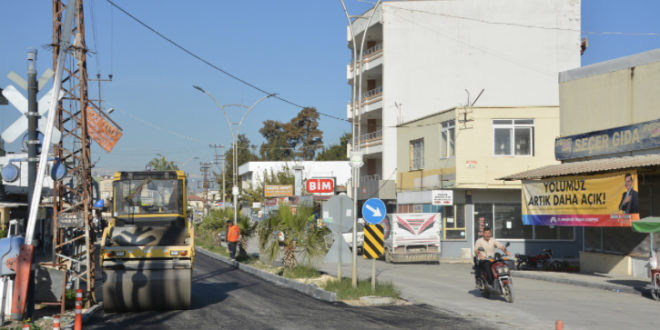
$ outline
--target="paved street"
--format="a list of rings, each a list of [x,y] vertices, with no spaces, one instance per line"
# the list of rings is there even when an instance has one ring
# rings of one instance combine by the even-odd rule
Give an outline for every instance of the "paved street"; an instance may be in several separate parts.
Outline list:
[[[501,328],[532,329],[554,329],[555,320],[563,320],[566,329],[657,329],[660,304],[647,296],[625,293],[620,293],[598,289],[518,277],[514,274],[514,304],[507,303],[500,297],[484,299],[474,287],[474,282],[470,264],[388,264],[382,261],[377,261],[377,278],[381,281],[389,281],[395,283],[402,291],[403,296],[417,303],[429,304],[443,310],[454,311],[456,316],[477,318],[491,321]],[[369,278],[371,270],[371,261],[367,261],[359,257],[359,278]],[[337,265],[324,265],[322,269],[331,274],[336,274]],[[342,268],[343,276],[351,276],[351,268],[348,264]]]
[[[220,328],[235,329],[308,329],[316,327],[324,329],[349,329],[353,328],[370,329],[480,329],[491,328],[488,324],[483,324],[448,313],[427,305],[411,305],[376,307],[354,307],[339,303],[328,303],[317,300],[292,290],[276,286],[259,278],[235,269],[224,263],[198,253],[193,278],[193,304],[191,310],[183,311],[150,312],[117,314],[106,314],[99,312],[85,325],[85,329],[216,329]]]

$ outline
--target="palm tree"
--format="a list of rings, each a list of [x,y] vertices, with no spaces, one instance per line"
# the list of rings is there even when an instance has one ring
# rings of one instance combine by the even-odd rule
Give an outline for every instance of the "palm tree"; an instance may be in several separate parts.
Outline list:
[[[159,171],[177,170],[179,169],[177,165],[176,165],[174,161],[169,161],[165,159],[165,156],[159,154],[160,158],[157,157],[151,160],[146,166],[154,170]]]
[[[322,256],[324,252],[324,231],[316,226],[314,222],[308,221],[313,212],[313,208],[305,205],[299,205],[294,215],[291,208],[288,204],[281,204],[279,210],[259,224],[259,239],[260,249],[262,253],[271,263],[279,256],[280,250],[277,234],[281,232],[284,237],[283,245],[284,249],[283,261],[285,268],[293,268],[297,266],[296,252],[300,253],[309,262],[313,258]]]
[[[254,222],[249,218],[245,216],[238,216],[237,220],[240,231],[239,248],[240,248],[239,252],[239,256],[244,256],[247,254],[247,250],[248,240],[256,233],[257,223]]]

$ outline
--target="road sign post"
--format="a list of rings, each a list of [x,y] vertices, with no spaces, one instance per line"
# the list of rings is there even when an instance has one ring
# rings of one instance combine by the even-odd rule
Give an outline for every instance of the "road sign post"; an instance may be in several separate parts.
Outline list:
[[[376,286],[376,282],[375,278],[376,274],[375,264],[375,260],[383,255],[384,249],[384,230],[383,225],[377,224],[372,224],[364,226],[364,238],[363,255],[365,259],[372,259],[372,273],[371,282],[372,292],[375,292]]]
[[[338,270],[337,275],[339,280],[341,280],[341,266],[343,262],[350,259],[350,255],[348,252],[347,245],[343,237],[343,233],[353,229],[353,223],[352,218],[353,214],[352,209],[352,200],[344,194],[340,194],[332,197],[324,204],[322,209],[324,222],[333,233],[334,237],[334,242],[324,261],[330,263],[337,262],[338,266]]]

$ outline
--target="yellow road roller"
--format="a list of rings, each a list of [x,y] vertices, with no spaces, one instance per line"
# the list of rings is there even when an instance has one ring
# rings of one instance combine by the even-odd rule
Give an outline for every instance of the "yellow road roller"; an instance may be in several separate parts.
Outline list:
[[[135,171],[114,173],[113,185],[112,217],[102,234],[100,252],[100,263],[102,271],[102,294],[104,310],[108,312],[119,312],[149,310],[189,309],[191,302],[191,280],[194,261],[194,227],[187,214],[186,177],[184,171]]]

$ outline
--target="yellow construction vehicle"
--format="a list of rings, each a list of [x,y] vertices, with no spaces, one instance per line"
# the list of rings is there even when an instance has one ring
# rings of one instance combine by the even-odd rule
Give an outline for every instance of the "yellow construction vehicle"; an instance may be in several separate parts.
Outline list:
[[[102,290],[104,311],[111,312],[168,309],[189,309],[191,301],[191,280],[194,261],[194,228],[187,214],[186,177],[183,171],[137,171],[115,173],[113,180],[112,216],[101,237],[100,260],[102,272]]]

